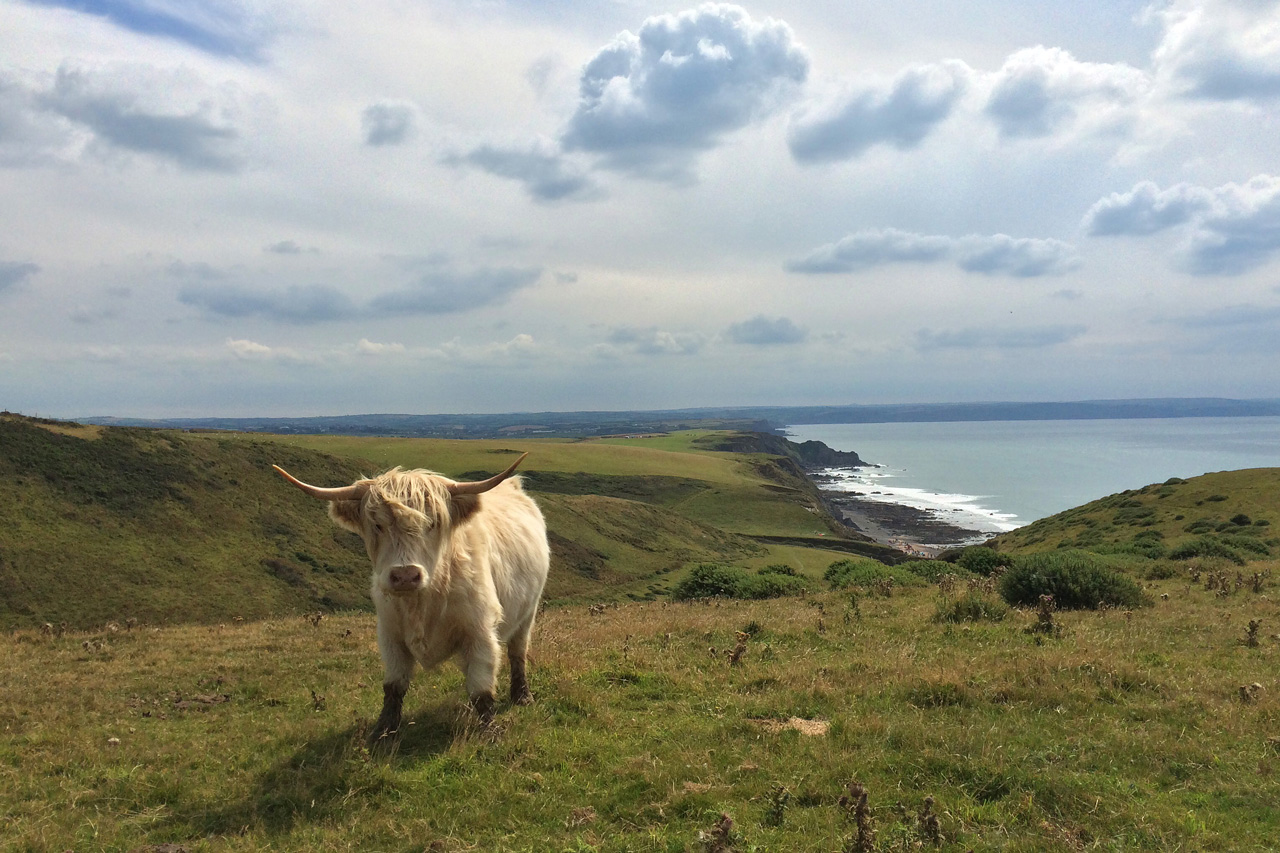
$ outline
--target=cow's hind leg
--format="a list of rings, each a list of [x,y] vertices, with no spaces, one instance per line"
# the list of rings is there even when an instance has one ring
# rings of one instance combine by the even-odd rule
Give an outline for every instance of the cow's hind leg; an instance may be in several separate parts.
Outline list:
[[[534,698],[528,684],[526,668],[527,654],[532,624],[515,634],[508,643],[508,658],[510,670],[510,699],[513,704],[520,705],[528,705],[533,703]]]

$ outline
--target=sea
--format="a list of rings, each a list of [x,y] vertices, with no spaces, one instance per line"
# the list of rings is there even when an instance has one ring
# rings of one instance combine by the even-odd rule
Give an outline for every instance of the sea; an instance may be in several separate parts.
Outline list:
[[[1187,478],[1210,472],[1261,467],[1280,467],[1280,417],[1009,421],[854,424],[809,424],[788,426],[785,431],[793,441],[820,440],[834,449],[857,452],[870,467],[829,470],[833,481],[827,488],[860,493],[869,499],[912,506],[930,512],[959,527],[987,533],[1004,532],[1039,519],[1118,492],[1177,477]]]

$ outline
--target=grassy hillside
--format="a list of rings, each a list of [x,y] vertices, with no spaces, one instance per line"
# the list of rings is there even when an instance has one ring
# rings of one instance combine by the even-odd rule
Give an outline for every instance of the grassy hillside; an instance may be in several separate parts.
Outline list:
[[[233,451],[219,438],[194,441],[146,430],[89,428],[77,429],[7,417],[0,419],[0,513],[7,521],[0,529],[0,625],[59,623],[84,626],[133,618],[144,622],[219,621],[309,610],[357,607],[367,598],[367,559],[359,542],[340,534],[314,507],[281,492],[270,462],[297,466],[300,476],[343,479],[356,475],[358,467],[346,459],[257,443],[236,443]]]
[[[368,562],[359,539],[328,522],[323,506],[286,485],[270,469],[274,462],[317,484],[343,484],[394,465],[431,468],[459,477],[487,476],[508,464],[517,451],[531,450],[526,475],[550,522],[554,564],[547,596],[562,601],[656,596],[690,563],[725,560],[751,566],[781,561],[815,577],[840,553],[757,543],[750,534],[828,535],[827,522],[809,494],[769,479],[757,458],[704,451],[572,441],[470,441],[257,436],[217,433],[189,434],[125,428],[88,427],[0,416],[0,511],[11,522],[0,528],[0,627],[52,623],[84,628],[134,619],[143,623],[222,622],[281,614],[368,607]]]
[[[362,740],[378,709],[380,669],[370,616],[335,615],[314,626],[303,619],[54,636],[28,630],[4,637],[5,678],[0,680],[0,850],[242,851],[808,851],[932,849],[935,830],[944,851],[1275,850],[1280,831],[1280,647],[1275,586],[1224,595],[1175,579],[1151,582],[1152,608],[1056,613],[1056,633],[1034,632],[1035,615],[1014,610],[1001,621],[935,622],[953,598],[936,586],[901,587],[891,595],[828,593],[756,603],[625,603],[616,608],[560,607],[545,611],[535,632],[531,682],[539,701],[527,708],[501,706],[493,728],[478,731],[465,707],[460,674],[449,668],[418,677],[407,698],[405,733],[396,751],[370,755]],[[857,847],[857,824],[842,798],[853,780],[867,789],[874,846]],[[1250,619],[1266,625],[1256,648],[1243,642]],[[733,830],[719,847],[713,834],[724,813]],[[920,816],[929,797],[937,824]]]
[[[1035,522],[996,538],[997,549],[1016,554],[1060,548],[1081,548],[1108,553],[1132,553],[1155,557],[1174,555],[1224,556],[1234,561],[1263,559],[1280,552],[1280,467],[1212,473],[1186,480],[1176,479],[1113,495]]]

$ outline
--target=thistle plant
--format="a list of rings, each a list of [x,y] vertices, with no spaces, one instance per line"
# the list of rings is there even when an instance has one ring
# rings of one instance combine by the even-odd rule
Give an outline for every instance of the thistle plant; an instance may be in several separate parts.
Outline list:
[[[848,794],[841,796],[838,802],[845,809],[847,818],[854,821],[856,826],[856,834],[845,842],[844,853],[871,853],[874,849],[874,837],[875,833],[872,823],[871,811],[868,804],[868,794],[864,786],[855,780],[848,784]]]
[[[1261,620],[1249,620],[1244,643],[1248,648],[1255,648],[1259,647],[1259,633],[1261,625]]]
[[[938,815],[932,810],[935,802],[933,796],[927,796],[917,818],[917,824],[922,840],[936,847],[941,846],[943,839]]]
[[[765,822],[771,827],[781,827],[785,818],[785,813],[791,797],[790,791],[784,786],[779,785],[770,793],[768,810],[765,817]]]

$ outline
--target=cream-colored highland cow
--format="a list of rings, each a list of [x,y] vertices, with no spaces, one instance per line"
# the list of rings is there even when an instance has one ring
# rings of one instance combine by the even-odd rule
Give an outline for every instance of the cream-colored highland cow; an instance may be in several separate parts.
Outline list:
[[[276,465],[275,470],[308,495],[329,502],[329,515],[339,526],[361,535],[373,565],[372,596],[377,611],[377,633],[384,669],[384,705],[371,736],[375,740],[393,735],[399,730],[403,700],[416,665],[431,668],[451,657],[457,657],[474,710],[485,723],[493,718],[500,643],[506,643],[510,670],[510,698],[515,705],[532,702],[526,674],[526,659],[532,627],[549,570],[549,549],[545,522],[537,505],[512,475],[524,455],[502,473],[480,482],[456,482],[431,471],[394,469],[345,487],[322,488],[303,483]]]

